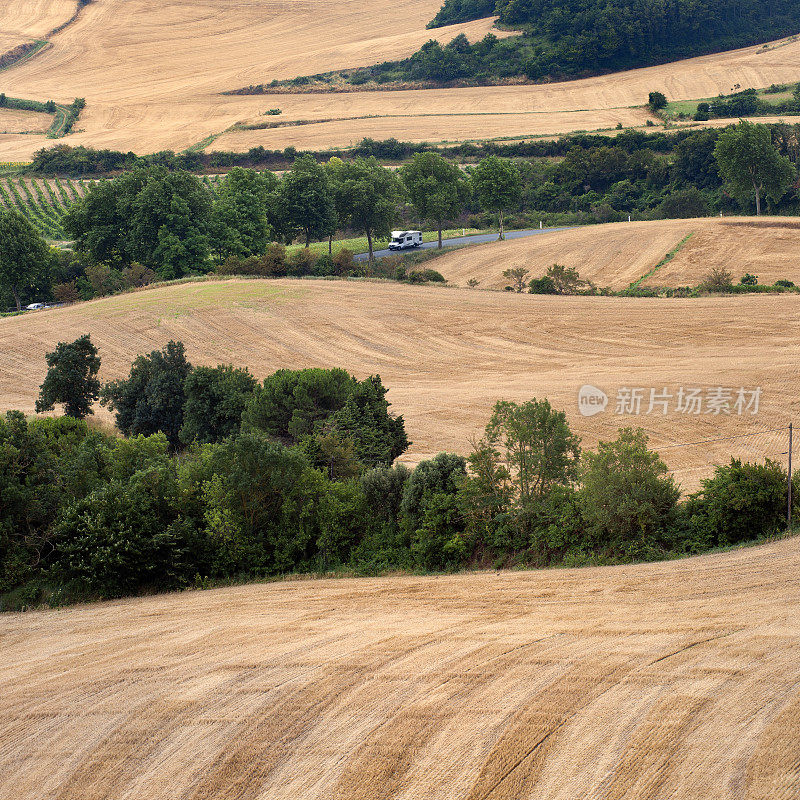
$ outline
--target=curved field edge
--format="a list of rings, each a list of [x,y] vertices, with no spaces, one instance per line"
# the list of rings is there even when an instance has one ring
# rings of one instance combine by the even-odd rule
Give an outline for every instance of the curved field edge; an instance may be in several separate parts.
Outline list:
[[[7,656],[0,668],[0,709],[4,722],[0,792],[86,800],[123,795],[135,800],[168,798],[387,800],[400,797],[502,799],[543,796],[557,800],[597,796],[642,800],[660,795],[696,800],[734,796],[762,800],[795,796],[797,747],[800,742],[800,627],[792,610],[800,599],[800,540],[794,538],[759,547],[659,564],[533,572],[473,573],[453,576],[294,581],[150,597],[0,618],[0,633]]]
[[[555,262],[577,270],[581,276],[597,285],[619,291],[631,286],[664,287],[697,286],[713,268],[729,270],[735,283],[747,272],[754,274],[765,284],[785,279],[800,283],[800,272],[795,255],[800,244],[800,217],[707,217],[695,219],[663,220],[586,226],[497,243],[476,246],[443,256],[436,261],[436,268],[448,281],[463,286],[474,279],[482,289],[503,289],[509,282],[502,274],[507,268],[526,268],[532,277],[540,277]]]
[[[616,437],[618,428],[628,425],[643,427],[686,491],[694,490],[715,466],[735,456],[752,461],[782,457],[786,447],[785,427],[800,386],[793,364],[800,352],[800,298],[794,295],[756,295],[663,300],[607,297],[549,297],[378,282],[238,279],[166,286],[0,320],[0,410],[18,408],[30,414],[46,370],[44,355],[58,343],[89,333],[102,356],[102,381],[126,375],[135,356],[163,347],[169,339],[183,340],[191,363],[247,366],[259,380],[279,368],[342,366],[360,378],[380,373],[394,412],[403,415],[412,445],[402,460],[412,464],[442,451],[469,453],[470,439],[482,431],[498,398],[518,401],[547,397],[556,408],[563,409],[587,448]],[[758,414],[741,415],[617,414],[613,398],[625,386],[665,388],[674,393],[681,387],[763,388]],[[578,414],[577,391],[587,382],[605,391],[611,400],[606,412],[589,418]],[[104,423],[112,421],[106,409],[97,408],[97,418]],[[746,434],[746,438],[716,441]]]
[[[338,95],[279,95],[268,98],[221,96],[218,92],[268,77],[291,77],[303,69],[322,70],[409,54],[432,34],[423,27],[436,7],[426,0],[416,0],[409,5],[340,3],[299,10],[280,9],[266,16],[258,2],[224,12],[209,0],[196,4],[184,0],[168,7],[145,0],[95,0],[74,24],[57,35],[57,46],[8,73],[7,93],[25,97],[87,98],[84,132],[71,134],[70,142],[140,152],[186,148],[240,122],[248,124],[261,120],[268,105],[283,108],[282,120],[324,119],[415,112],[445,114],[475,107],[488,112],[528,111],[573,112],[581,109],[605,111],[642,105],[649,91],[663,90],[670,99],[712,96],[730,91],[732,84],[767,86],[796,79],[800,42],[740,50],[563,84]],[[491,138],[503,134],[501,117],[496,130],[488,129],[482,116],[471,129],[462,118],[452,117],[440,123],[436,140]],[[0,153],[10,161],[28,157],[37,146],[20,135],[0,139]],[[446,39],[463,30],[471,40],[483,36],[489,23],[480,20],[435,32]],[[320,48],[316,32],[321,24],[335,45]],[[564,119],[539,132],[557,132],[576,122]],[[339,129],[319,134],[346,145]],[[176,39],[165,39],[161,32],[168,23]],[[216,64],[212,74],[205,68],[211,52]],[[261,131],[264,136],[281,135],[283,129]],[[351,135],[357,142],[366,132],[355,128]],[[269,41],[270,48],[253,48],[253,43]],[[412,120],[405,138],[415,138]],[[112,63],[105,55],[111,50],[116,54]],[[88,52],[84,45],[89,39],[95,44]],[[302,134],[302,127],[287,132]]]

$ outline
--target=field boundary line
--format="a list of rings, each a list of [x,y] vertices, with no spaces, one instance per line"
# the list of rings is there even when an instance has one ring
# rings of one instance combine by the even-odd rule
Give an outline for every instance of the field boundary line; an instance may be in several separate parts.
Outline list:
[[[651,270],[639,278],[628,286],[626,291],[638,288],[642,282],[651,277],[664,266],[672,260],[680,251],[683,247],[693,236],[696,231],[692,231],[682,239],[669,251],[665,255]]]

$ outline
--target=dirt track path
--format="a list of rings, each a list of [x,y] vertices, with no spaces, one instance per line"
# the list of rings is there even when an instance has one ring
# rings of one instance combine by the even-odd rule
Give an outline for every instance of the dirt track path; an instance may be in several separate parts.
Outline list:
[[[675,797],[684,800],[794,800],[800,791],[800,622],[800,539],[754,549],[649,566],[437,577],[304,581],[172,595],[0,618],[0,796],[28,800],[175,800],[286,800],[408,800],[649,799]]]

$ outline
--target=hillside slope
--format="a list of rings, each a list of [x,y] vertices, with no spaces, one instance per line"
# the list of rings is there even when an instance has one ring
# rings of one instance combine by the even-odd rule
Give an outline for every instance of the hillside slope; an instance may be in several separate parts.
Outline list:
[[[282,78],[373,63],[377,60],[408,56],[432,35],[446,42],[463,30],[472,41],[484,35],[493,21],[483,20],[427,31],[424,26],[437,10],[439,0],[413,0],[407,3],[316,0],[290,5],[258,0],[243,4],[234,0],[176,0],[168,5],[150,0],[92,0],[76,22],[52,38],[53,47],[20,66],[4,72],[4,90],[11,96],[71,102],[75,96],[87,99],[78,130],[63,141],[142,152],[190,147],[241,122],[262,122],[267,108],[282,108],[281,122],[351,118],[353,123],[304,132],[300,127],[233,132],[210,146],[242,150],[259,143],[279,148],[293,143],[302,146],[308,133],[314,146],[343,145],[367,135],[386,136],[388,116],[409,115],[416,120],[397,120],[396,132],[410,139],[465,139],[507,135],[506,122],[514,133],[556,133],[572,128],[614,127],[617,121],[642,124],[641,111],[635,120],[629,107],[643,105],[650,91],[661,90],[671,99],[707,97],[730,92],[734,84],[759,87],[796,80],[800,63],[800,41],[750,48],[653,67],[560,84],[322,95],[222,96],[220,92]],[[12,134],[0,136],[0,159],[25,158],[44,144],[39,137]],[[51,16],[64,0],[22,0],[9,5]],[[530,129],[506,115],[531,113]],[[434,130],[427,115],[459,115],[438,119]],[[595,122],[585,112],[602,111]],[[378,114],[375,119],[352,119]]]
[[[691,800],[794,800],[800,791],[797,754],[800,749],[800,539],[678,562],[598,569],[279,583],[170,595],[0,618],[4,658],[0,664],[0,795],[22,799],[105,800],[212,800],[503,800],[599,798],[638,800],[669,797]]]
[[[497,399],[523,400],[547,397],[556,408],[563,409],[588,448],[600,438],[612,439],[621,425],[643,426],[686,489],[694,489],[716,464],[737,455],[747,459],[785,458],[786,430],[762,433],[788,424],[800,393],[800,297],[759,295],[687,300],[647,300],[589,297],[551,297],[358,281],[231,280],[170,286],[0,320],[0,410],[19,408],[30,413],[46,370],[44,354],[57,344],[89,332],[103,359],[101,378],[106,381],[126,374],[134,357],[177,339],[185,342],[189,359],[196,364],[230,363],[248,367],[259,379],[279,368],[342,366],[361,378],[380,373],[395,413],[403,414],[413,445],[403,459],[412,463],[443,450],[468,453],[471,438],[482,431]],[[616,414],[615,399],[626,386],[677,392],[680,387],[763,388],[758,414],[727,415],[647,413],[647,399],[638,414]],[[578,388],[587,383],[603,389],[610,397],[607,411],[590,418],[579,415],[577,405]],[[682,447],[676,445],[741,434],[759,435]]]
[[[621,290],[652,271],[685,237],[691,235],[672,260],[657,270],[643,285],[672,287],[698,285],[712,268],[722,268],[730,271],[736,283],[746,271],[757,275],[763,284],[786,278],[800,284],[800,263],[796,257],[800,247],[800,218],[752,218],[709,218],[593,225],[469,248],[446,255],[436,263],[436,267],[450,282],[464,286],[473,278],[479,281],[480,288],[502,289],[510,282],[501,274],[508,268],[525,267],[533,278],[542,275],[555,263],[577,269],[582,277],[598,286]]]

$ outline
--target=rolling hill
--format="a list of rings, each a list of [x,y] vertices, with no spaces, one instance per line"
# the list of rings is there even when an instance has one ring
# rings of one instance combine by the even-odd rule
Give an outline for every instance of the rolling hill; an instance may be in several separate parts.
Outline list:
[[[0,796],[24,799],[126,800],[386,800],[399,798],[489,800],[604,798],[634,800],[674,797],[683,800],[794,800],[800,790],[800,628],[795,610],[800,600],[800,539],[675,562],[607,568],[369,579],[295,581],[142,598],[78,608],[4,615],[0,622],[4,658],[0,664]]]
[[[51,37],[52,46],[27,62],[2,73],[8,95],[69,103],[77,96],[88,101],[75,132],[62,141],[146,153],[168,148],[178,150],[197,144],[243,151],[253,146],[345,146],[363,136],[384,137],[388,131],[409,139],[454,140],[530,134],[555,134],[569,130],[643,124],[644,113],[630,108],[643,105],[650,91],[661,90],[671,99],[707,97],[730,92],[735,85],[759,87],[796,80],[800,63],[800,41],[788,41],[577,81],[529,86],[478,87],[463,89],[309,95],[288,93],[264,96],[234,96],[220,94],[243,86],[409,55],[433,34],[444,42],[463,31],[473,40],[484,35],[493,21],[479,20],[429,31],[424,28],[438,8],[438,0],[418,0],[400,5],[382,0],[368,3],[319,1],[290,5],[258,0],[249,3],[209,0],[180,0],[166,5],[149,0],[93,0],[73,24]],[[34,30],[22,17],[36,21],[42,31],[65,12],[64,0],[21,0],[0,11],[0,37],[13,30]],[[21,134],[0,134],[0,159],[26,159],[45,142],[39,137]],[[282,108],[281,122],[334,120],[258,131],[235,129],[235,123],[259,124],[270,107]],[[234,128],[214,142],[212,138]]]
[[[464,287],[470,279],[478,279],[480,288],[502,289],[510,282],[501,274],[508,268],[525,267],[533,278],[543,275],[554,262],[577,269],[582,277],[602,287],[620,290],[652,272],[667,254],[690,236],[674,257],[641,283],[645,286],[673,287],[698,285],[711,269],[729,269],[736,283],[745,272],[755,274],[763,284],[789,278],[800,285],[800,263],[796,260],[800,246],[800,218],[743,218],[709,218],[609,224],[583,227],[459,250],[436,261],[436,268],[451,282]]]
[[[18,408],[30,413],[46,369],[44,354],[56,344],[89,332],[103,359],[103,381],[126,375],[134,356],[162,347],[169,339],[183,340],[192,363],[246,365],[259,379],[279,368],[343,366],[359,377],[380,373],[395,413],[403,413],[412,446],[402,460],[413,463],[444,450],[469,453],[470,438],[480,434],[497,399],[523,400],[547,397],[556,408],[564,409],[586,447],[616,436],[619,426],[642,426],[686,490],[691,490],[719,464],[736,455],[749,460],[782,459],[787,444],[785,427],[797,409],[800,392],[800,298],[794,295],[658,300],[591,297],[546,297],[443,287],[420,287],[381,282],[284,279],[208,281],[162,287],[0,320],[0,409]],[[646,414],[647,399],[638,414],[616,414],[615,400],[627,386],[675,392],[681,387],[763,388],[758,415]],[[589,418],[578,414],[577,393],[584,383],[603,389],[611,399],[605,412]],[[720,441],[722,437],[744,435],[748,438]],[[98,418],[109,420],[107,412],[98,408]]]

